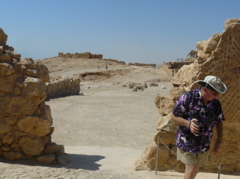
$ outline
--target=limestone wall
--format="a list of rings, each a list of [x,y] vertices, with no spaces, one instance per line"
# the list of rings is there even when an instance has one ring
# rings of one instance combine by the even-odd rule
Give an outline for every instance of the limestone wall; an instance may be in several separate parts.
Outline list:
[[[163,70],[169,74],[169,75],[174,76],[182,66],[192,64],[190,63],[194,63],[192,61],[190,62],[164,62],[161,67],[161,70]],[[185,60],[187,60],[186,58]]]
[[[7,40],[7,36],[1,28],[0,30],[0,156],[9,160],[13,160],[35,158],[42,163],[61,163],[67,160],[64,155],[64,146],[55,144],[51,140],[51,135],[54,130],[52,126],[53,121],[51,115],[51,109],[44,101],[46,97],[46,87],[45,82],[49,82],[49,75],[47,67],[40,62],[36,63],[30,58],[21,58],[21,55],[13,52],[15,48],[6,45]]]
[[[148,146],[143,153],[141,159],[136,162],[136,169],[155,169],[156,143],[159,135],[165,144],[176,153],[175,138],[177,127],[171,122],[169,114],[171,112],[176,100],[187,90],[199,87],[195,81],[202,79],[208,75],[213,75],[217,76],[229,87],[227,92],[219,96],[225,114],[226,120],[224,124],[223,142],[222,146],[223,150],[221,156],[214,156],[212,149],[210,156],[208,165],[202,169],[205,171],[217,172],[218,166],[218,162],[222,164],[221,172],[235,174],[240,172],[240,160],[239,156],[240,146],[240,124],[239,120],[240,112],[240,92],[240,29],[240,19],[228,19],[225,23],[225,29],[222,33],[213,35],[210,39],[197,43],[198,57],[193,63],[187,66],[183,66],[173,78],[172,81],[174,87],[171,91],[171,95],[168,97],[160,95],[157,95],[155,99],[155,103],[162,117],[159,118],[156,134],[154,140],[151,145]],[[159,148],[159,158],[158,169],[161,170],[174,169],[178,171],[184,171],[184,165],[176,161],[176,156],[173,154],[160,142]],[[212,143],[213,144],[216,137],[216,132]]]
[[[76,78],[72,77],[73,78],[65,77],[67,78],[61,77],[57,78],[51,79],[51,81],[46,83],[46,87],[47,99],[64,96],[75,95],[79,95],[80,91],[80,78]]]
[[[105,60],[107,62],[112,62],[117,63],[123,65],[127,64],[123,61],[119,61],[114,59],[102,59]]]
[[[94,58],[101,59],[103,58],[103,55],[101,54],[91,54],[90,52],[80,53],[67,53],[65,54],[61,52],[59,52],[58,55],[59,57],[66,58],[83,58],[90,59]]]
[[[144,67],[144,66],[148,67],[152,67],[156,68],[156,64],[150,64],[136,63],[129,63],[128,65],[136,66],[140,66]]]

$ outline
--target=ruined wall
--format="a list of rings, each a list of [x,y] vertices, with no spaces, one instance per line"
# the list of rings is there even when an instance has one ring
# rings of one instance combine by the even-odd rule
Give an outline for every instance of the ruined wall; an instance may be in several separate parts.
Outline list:
[[[103,57],[103,55],[101,54],[91,54],[90,52],[80,53],[67,53],[65,54],[61,52],[59,52],[58,55],[59,57],[66,58],[82,58],[91,59],[93,58],[98,59],[102,59]]]
[[[51,79],[51,81],[46,83],[46,91],[47,97],[45,98],[49,99],[57,97],[67,96],[72,95],[79,95],[80,91],[80,78],[72,77],[73,78],[65,77],[67,78],[61,77],[57,77],[59,78],[55,78]]]
[[[240,124],[239,120],[240,112],[240,92],[240,29],[240,19],[228,19],[225,23],[225,30],[220,34],[214,34],[214,36],[205,41],[197,43],[198,57],[194,62],[194,63],[187,66],[183,66],[173,78],[172,81],[174,87],[171,91],[171,95],[168,97],[157,95],[155,99],[155,103],[162,117],[159,119],[157,127],[157,134],[155,135],[154,142],[146,148],[141,157],[141,159],[136,162],[136,169],[155,169],[156,143],[159,135],[165,144],[176,153],[175,138],[177,127],[171,122],[169,113],[171,112],[176,100],[187,90],[199,87],[195,81],[204,79],[205,76],[210,75],[214,75],[220,78],[225,83],[228,88],[227,92],[219,96],[225,114],[226,120],[224,123],[224,128],[222,148],[222,154],[219,156],[214,156],[212,149],[210,155],[209,162],[206,167],[203,168],[204,171],[213,172],[217,172],[218,166],[218,162],[222,164],[221,172],[226,173],[231,173],[235,174],[240,172],[240,160],[239,155],[240,147],[240,143],[239,139],[240,135]],[[176,156],[173,154],[160,142],[158,170],[174,169],[178,171],[184,171],[184,165],[176,161]],[[216,131],[212,143],[213,145],[215,143],[216,135]]]
[[[129,63],[128,65],[136,66],[147,67],[151,67],[156,68],[156,64],[150,64],[136,63]]]
[[[169,75],[174,76],[182,66],[187,65],[191,65],[189,64],[194,63],[192,61],[190,62],[164,62],[161,67],[161,69],[168,73]]]
[[[7,36],[1,28],[0,30],[0,156],[9,160],[13,160],[35,158],[42,163],[62,163],[67,160],[64,155],[64,146],[55,144],[51,140],[51,135],[54,130],[52,126],[53,121],[52,120],[50,107],[44,103],[46,95],[46,87],[45,82],[49,82],[49,75],[47,67],[39,62],[35,64],[31,58],[21,58],[21,55],[13,52],[15,48],[6,45],[7,40]]]
[[[102,59],[105,60],[107,62],[112,62],[117,63],[123,65],[127,64],[123,61],[119,61],[115,59]]]

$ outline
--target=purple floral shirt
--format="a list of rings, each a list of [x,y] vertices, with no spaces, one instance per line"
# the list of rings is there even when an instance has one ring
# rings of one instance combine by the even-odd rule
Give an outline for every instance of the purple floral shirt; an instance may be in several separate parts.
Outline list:
[[[199,89],[195,89],[187,92],[182,95],[176,103],[174,108],[172,112],[177,117],[181,117],[189,121],[193,118],[197,118],[200,124],[199,136],[195,136],[189,129],[188,127],[178,126],[177,137],[176,141],[177,143],[177,147],[182,150],[187,152],[196,153],[202,153],[208,151],[210,148],[210,144],[213,132],[214,125],[219,122],[221,122],[225,120],[221,105],[218,99],[216,98],[211,101],[209,101],[207,105],[204,104],[203,99],[200,87]]]

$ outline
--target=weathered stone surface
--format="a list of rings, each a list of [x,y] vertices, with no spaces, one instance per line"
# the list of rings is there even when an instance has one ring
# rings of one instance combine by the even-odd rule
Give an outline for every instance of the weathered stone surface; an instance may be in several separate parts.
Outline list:
[[[18,130],[22,131],[26,133],[32,134],[38,136],[42,136],[47,135],[50,131],[51,122],[44,118],[32,116],[27,116],[19,119],[16,126],[18,129]]]
[[[38,77],[44,82],[49,82],[50,80],[49,71],[47,67],[40,62],[38,62],[36,63],[37,67]]]
[[[236,24],[239,24],[240,23],[240,19],[238,18],[230,18],[232,19],[227,19],[225,22],[225,27],[224,25],[225,29],[232,28],[230,27]]]
[[[202,50],[205,53],[211,53],[217,46],[221,36],[220,34],[214,34],[213,37],[212,37],[207,40],[202,42],[198,42],[197,44],[197,48],[198,50]]]
[[[199,70],[199,66],[194,64],[195,63],[193,63],[189,65],[185,65],[181,68],[179,70],[172,79],[172,83],[173,85],[179,87],[177,86],[185,87],[185,88],[189,86],[194,82],[197,80],[196,74],[197,74]],[[190,77],[186,75],[186,71],[189,71],[190,74],[192,74]]]
[[[147,163],[147,167],[150,169],[154,169],[156,164],[156,160],[157,146],[154,141],[154,143],[150,144],[149,147],[146,148],[142,155],[142,160],[144,161],[148,161]],[[160,145],[158,151],[159,149],[158,162],[158,166],[159,168],[163,168],[163,166],[167,160],[169,158],[170,154],[167,148],[162,145]],[[139,166],[135,164],[135,169],[138,170],[140,166]]]
[[[62,165],[66,165],[70,163],[70,161],[68,157],[66,156],[68,155],[59,155],[61,156],[57,156],[57,163]]]
[[[22,90],[22,95],[34,95],[44,97],[46,94],[46,87],[45,83],[41,82],[43,81],[38,78],[28,77],[27,77],[24,82],[24,86]]]
[[[33,69],[25,69],[23,73],[28,76],[33,77],[37,77],[37,71]]]
[[[4,96],[1,101],[0,106],[0,116],[23,116],[28,115],[26,116],[33,114],[33,113],[36,109],[39,103],[40,104],[44,99],[44,98],[33,96],[24,96],[20,95],[22,96]]]
[[[159,143],[162,144],[163,144],[163,143],[167,145],[175,143],[175,136],[177,135],[171,132],[160,131],[162,132],[158,132],[155,136],[154,140],[156,144],[158,144],[158,140],[159,138]]]
[[[30,136],[23,136],[19,141],[19,145],[21,149],[22,149],[25,155],[35,156],[36,155],[40,155],[41,153],[44,149],[44,144],[42,140],[41,139],[41,138]]]
[[[37,161],[44,164],[52,164],[56,158],[54,154],[44,154],[46,155],[41,155],[36,157]]]
[[[21,54],[19,54],[14,52],[12,53],[11,54],[12,58],[18,60],[19,62],[21,58]]]
[[[216,170],[220,160],[223,166],[221,171],[225,173],[240,172],[240,160],[238,156],[239,155],[240,143],[239,139],[240,135],[240,125],[239,121],[240,111],[240,102],[239,104],[240,96],[240,37],[240,19],[226,19],[225,30],[220,34],[216,34],[211,38],[206,41],[198,42],[197,46],[198,50],[198,58],[190,65],[182,67],[173,78],[172,81],[174,87],[171,91],[170,98],[169,96],[167,101],[166,98],[158,96],[155,101],[156,106],[159,108],[159,112],[164,115],[159,121],[157,129],[159,131],[156,135],[154,141],[159,136],[170,146],[175,150],[176,147],[174,142],[175,138],[173,134],[175,134],[177,128],[172,123],[169,116],[171,110],[177,99],[186,91],[194,88],[198,88],[200,86],[195,81],[204,79],[205,76],[210,75],[214,75],[220,78],[226,85],[228,89],[226,93],[218,95],[221,102],[223,110],[225,115],[226,121],[224,121],[224,131],[222,148],[223,148],[222,154],[219,158],[214,155],[213,148],[214,142],[216,138],[216,130],[214,133],[211,148],[210,159],[208,163],[208,167],[204,167],[203,170],[207,172],[216,172]],[[141,161],[137,161],[140,166],[137,167],[144,169],[154,168],[154,162],[153,162],[155,146],[151,144],[143,153]],[[183,165],[176,163],[171,155],[168,155],[168,160],[161,156],[165,161],[162,168],[160,166],[159,170],[170,169],[174,169],[178,171],[183,171]],[[167,136],[167,132],[173,133]]]
[[[6,45],[7,39],[8,36],[4,33],[3,29],[0,28],[0,45]]]
[[[47,144],[46,149],[45,147],[44,153],[49,154],[49,153],[53,153],[60,154],[58,153],[62,151],[62,149],[63,146],[62,145],[58,145],[55,143],[49,143],[51,144]]]
[[[13,128],[13,126],[9,124],[4,120],[0,120],[0,134],[4,134],[12,130]]]
[[[0,60],[5,61],[11,61],[11,56],[8,54],[0,54]]]
[[[31,69],[36,69],[37,66],[34,62],[32,58],[22,58],[20,61],[21,64],[26,66],[26,68]]]
[[[44,108],[46,118],[52,126],[53,123],[53,120],[51,114],[51,109],[49,105],[45,105]]]
[[[9,132],[9,133],[3,135],[2,138],[2,143],[4,144],[11,145],[13,142],[15,138],[15,136],[13,132]]]
[[[12,65],[11,65],[7,63],[0,63],[0,76],[4,76],[13,74],[15,71]]]
[[[17,122],[17,118],[13,116],[9,116],[11,117],[5,117],[1,119],[4,119],[9,125],[13,125]]]
[[[8,160],[17,160],[24,159],[25,158],[23,154],[21,152],[17,151],[8,151],[10,152],[5,152],[3,153],[3,157]]]
[[[4,48],[5,47],[0,45],[0,53],[3,53],[4,49]]]
[[[0,76],[0,84],[3,84],[1,85],[0,86],[0,91],[7,92],[12,92],[15,86],[15,84],[17,76],[14,74],[6,76]]]
[[[172,104],[172,100],[170,98],[163,96],[162,97],[159,93],[155,98],[155,105],[156,105],[158,109],[160,114],[163,115],[165,115],[169,113],[173,107],[174,105]]]

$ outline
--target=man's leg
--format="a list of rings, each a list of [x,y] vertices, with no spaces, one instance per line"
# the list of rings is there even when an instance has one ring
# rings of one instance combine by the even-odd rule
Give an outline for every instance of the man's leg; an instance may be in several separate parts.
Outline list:
[[[185,165],[185,170],[184,179],[194,179],[197,174],[199,170],[199,166],[193,165]]]

